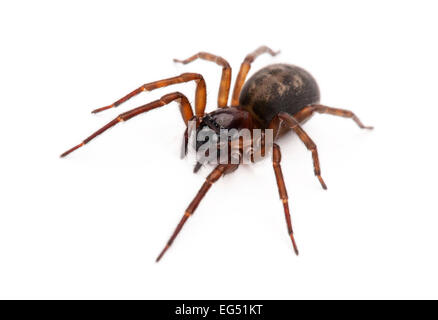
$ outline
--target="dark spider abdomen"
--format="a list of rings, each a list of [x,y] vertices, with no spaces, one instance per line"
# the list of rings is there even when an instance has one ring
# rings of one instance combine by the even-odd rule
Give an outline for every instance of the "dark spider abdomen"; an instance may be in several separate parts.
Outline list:
[[[266,67],[255,73],[245,84],[242,89],[239,100],[240,107],[250,112],[262,128],[267,128],[271,120],[280,112],[286,112],[293,115],[308,105],[319,103],[320,97],[319,88],[313,76],[303,69],[294,65],[282,64],[275,64]]]

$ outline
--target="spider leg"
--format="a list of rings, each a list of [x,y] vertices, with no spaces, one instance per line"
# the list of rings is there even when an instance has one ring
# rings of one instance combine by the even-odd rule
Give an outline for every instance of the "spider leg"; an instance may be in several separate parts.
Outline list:
[[[201,118],[204,114],[206,103],[206,85],[202,75],[194,73],[185,73],[178,76],[165,79],[148,83],[143,85],[112,104],[111,105],[93,110],[92,113],[97,113],[110,108],[116,107],[133,97],[144,91],[150,91],[171,85],[176,84],[192,81],[196,81],[195,106],[195,115]]]
[[[181,230],[188,219],[194,212],[203,198],[210,188],[219,178],[225,174],[235,170],[239,164],[221,164],[216,166],[214,170],[207,176],[206,180],[191,203],[190,203],[176,228],[166,245],[157,258],[155,262],[159,262],[160,260],[171,245]]]
[[[280,198],[283,204],[286,221],[289,235],[291,239],[294,250],[297,256],[299,252],[294,238],[292,226],[290,214],[288,202],[288,197],[286,188],[280,164],[281,160],[281,154],[280,147],[274,143],[273,146],[273,153],[272,158],[273,166],[279,192]]]
[[[180,158],[182,159],[186,157],[188,150],[188,142],[189,138],[188,133],[188,128],[186,128],[184,132],[182,141],[181,148]]]
[[[228,62],[224,58],[208,53],[204,52],[200,52],[184,60],[174,59],[174,62],[182,63],[183,64],[187,64],[197,59],[201,59],[209,61],[214,62],[220,66],[222,66],[222,73],[219,91],[218,98],[218,107],[222,108],[227,107],[229,93],[230,89],[231,79],[231,74],[232,70]]]
[[[363,129],[373,129],[373,127],[371,126],[365,126],[355,114],[351,111],[342,109],[334,108],[322,105],[316,104],[318,105],[311,105],[309,108],[314,112],[329,114],[343,117],[350,118],[354,121],[355,121],[358,126]]]
[[[246,79],[246,77],[250,69],[252,62],[260,55],[264,53],[268,53],[272,56],[278,55],[279,51],[275,52],[267,46],[261,46],[253,52],[247,55],[242,63],[238,74],[236,80],[232,96],[232,101],[231,105],[236,107],[239,103],[239,98],[241,90]]]
[[[95,132],[76,146],[68,150],[61,155],[61,157],[64,157],[70,153],[86,144],[96,137],[115,125],[120,122],[128,120],[138,115],[149,111],[153,109],[161,107],[168,104],[173,101],[179,102],[180,106],[180,110],[184,121],[186,125],[193,117],[193,112],[190,103],[185,95],[179,92],[176,92],[165,95],[158,100],[152,102],[136,108],[129,111],[121,114],[101,128]]]
[[[284,121],[298,136],[312,154],[314,168],[314,172],[320,182],[323,189],[328,189],[324,181],[321,176],[321,173],[317,148],[316,144],[313,141],[302,128],[299,123],[294,117],[287,113],[281,112],[278,116],[279,119]]]

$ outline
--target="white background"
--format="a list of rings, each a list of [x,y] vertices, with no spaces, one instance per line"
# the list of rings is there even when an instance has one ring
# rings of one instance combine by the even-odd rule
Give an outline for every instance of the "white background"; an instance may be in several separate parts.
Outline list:
[[[247,1],[159,1],[37,1],[2,2],[0,6],[0,103],[1,107],[0,210],[0,298],[130,298],[139,299],[282,298],[438,298],[438,239],[436,151],[437,92],[437,9],[435,1]],[[274,59],[266,55],[256,60],[251,72],[273,62],[289,62],[306,68],[319,82],[323,104],[354,110],[365,123],[376,127],[371,133],[360,129],[350,120],[319,114],[304,126],[319,148],[322,172],[329,191],[323,191],[313,173],[311,155],[293,134],[281,140],[283,163],[300,257],[293,254],[270,160],[244,167],[214,185],[160,264],[154,261],[211,168],[204,168],[194,176],[191,162],[179,159],[180,142],[184,127],[175,103],[117,126],[64,160],[57,156],[121,113],[178,89],[193,99],[194,83],[145,93],[116,109],[92,116],[90,110],[109,104],[144,83],[186,72],[201,72],[207,81],[208,111],[215,110],[221,67],[201,60],[186,66],[175,65],[171,58],[185,58],[201,50],[221,55],[232,64],[235,77],[243,57],[263,43],[283,53]]]

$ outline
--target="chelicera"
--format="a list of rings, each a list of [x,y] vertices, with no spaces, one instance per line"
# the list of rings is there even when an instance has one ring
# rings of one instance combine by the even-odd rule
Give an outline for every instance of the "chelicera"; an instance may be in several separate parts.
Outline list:
[[[175,84],[192,81],[196,83],[194,113],[190,102],[184,94],[177,92],[164,95],[160,99],[123,113],[98,130],[78,145],[63,153],[62,157],[83,146],[108,129],[121,122],[176,101],[180,104],[180,111],[186,127],[184,142],[187,147],[188,135],[187,128],[191,120],[196,121],[196,132],[200,132],[203,128],[207,127],[218,132],[223,129],[259,129],[263,130],[272,129],[274,140],[286,132],[293,130],[312,154],[314,172],[323,188],[327,188],[321,174],[317,146],[301,127],[315,112],[350,118],[355,121],[360,128],[373,129],[364,125],[352,111],[334,108],[319,104],[320,94],[316,81],[307,71],[297,66],[286,64],[276,64],[265,67],[257,72],[245,82],[252,63],[260,54],[268,53],[274,57],[277,53],[264,45],[246,56],[237,75],[230,106],[228,102],[231,80],[231,68],[228,62],[221,57],[205,52],[200,52],[185,60],[173,60],[185,64],[200,59],[211,61],[222,67],[222,74],[218,97],[218,109],[206,114],[206,85],[202,75],[195,73],[184,73],[178,76],[144,84],[121,99],[108,106],[94,110],[93,113],[116,107],[141,92],[153,90]],[[213,184],[224,175],[237,169],[240,163],[228,161],[216,165],[186,210],[182,218],[162,251],[156,260],[158,262],[173,242],[190,216],[194,213],[200,202]],[[294,236],[289,209],[287,192],[280,164],[281,152],[278,144],[272,143],[269,147],[272,151],[272,162],[280,197],[283,204],[287,227],[294,251],[298,256],[298,251]],[[262,143],[260,148],[263,155],[268,146]],[[195,173],[202,164],[198,162],[195,167]],[[240,154],[245,153],[244,146],[241,146]]]

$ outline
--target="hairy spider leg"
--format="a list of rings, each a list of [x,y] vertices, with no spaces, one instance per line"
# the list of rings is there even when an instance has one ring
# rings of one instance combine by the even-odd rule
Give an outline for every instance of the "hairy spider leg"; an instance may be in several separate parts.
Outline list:
[[[86,144],[93,139],[118,123],[124,121],[126,121],[138,115],[149,111],[153,109],[161,107],[168,104],[173,101],[179,102],[181,114],[184,121],[187,126],[189,120],[193,118],[193,113],[191,105],[186,96],[179,92],[175,92],[163,96],[158,100],[152,102],[136,108],[129,111],[121,114],[101,128],[95,132],[76,146],[68,150],[61,155],[61,157],[64,157],[70,153]]]
[[[280,198],[283,204],[285,216],[286,221],[289,235],[291,239],[294,250],[297,256],[299,252],[294,238],[292,225],[289,208],[288,201],[288,196],[280,164],[281,160],[281,151],[279,146],[274,143],[273,146],[273,152],[272,159],[273,167],[277,183]]]
[[[267,46],[261,46],[253,52],[247,55],[242,63],[238,74],[236,80],[232,96],[232,100],[231,105],[234,106],[238,106],[240,93],[249,71],[251,67],[251,63],[260,55],[264,53],[268,53],[272,56],[277,55],[280,51],[275,52]]]
[[[328,189],[324,181],[321,176],[321,173],[317,148],[316,144],[313,141],[302,128],[299,123],[294,117],[289,114],[284,112],[280,112],[277,117],[284,122],[295,132],[306,147],[312,154],[314,168],[314,172],[318,179],[323,189]]]
[[[324,105],[316,104],[317,105],[312,105],[308,107],[305,107],[310,109],[310,112],[317,112],[323,114],[327,114],[344,117],[347,118],[351,118],[360,128],[365,129],[373,129],[373,127],[371,126],[365,126],[360,120],[352,111],[341,109],[329,107]]]
[[[194,131],[196,132],[196,130],[199,126],[201,119],[201,118],[195,116],[189,121],[194,121],[194,125],[192,127],[190,124],[191,122],[187,125],[183,135],[183,139],[182,140],[180,158],[183,159],[187,155],[188,149],[188,145],[189,139]]]
[[[172,235],[163,249],[157,258],[155,262],[159,262],[160,260],[171,245],[181,230],[188,219],[194,212],[205,195],[213,184],[221,177],[226,173],[233,171],[238,168],[238,164],[221,164],[217,166],[213,170],[207,177],[197,194],[187,208],[184,214]]]
[[[147,91],[151,91],[159,88],[166,87],[170,85],[182,83],[192,81],[196,81],[195,106],[195,112],[196,116],[201,117],[204,115],[206,103],[206,85],[204,79],[201,74],[193,73],[184,73],[178,76],[156,81],[145,84],[108,106],[96,109],[91,112],[93,113],[97,113],[110,108],[116,107],[126,101],[142,92]]]
[[[200,59],[209,61],[214,62],[220,66],[222,66],[222,73],[219,90],[218,97],[218,107],[221,108],[227,107],[231,81],[232,70],[228,62],[224,58],[205,52],[200,52],[184,60],[174,59],[174,62],[182,63],[183,64],[187,64],[197,59]]]

